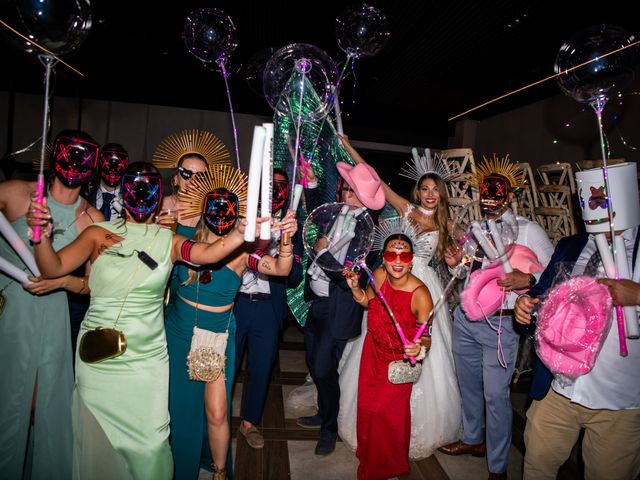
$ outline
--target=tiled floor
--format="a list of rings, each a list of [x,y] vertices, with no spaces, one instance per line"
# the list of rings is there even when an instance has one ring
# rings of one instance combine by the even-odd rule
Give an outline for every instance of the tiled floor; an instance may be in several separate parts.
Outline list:
[[[295,408],[286,405],[286,400],[291,391],[304,383],[307,370],[304,357],[302,330],[291,324],[284,332],[278,361],[275,366],[261,428],[265,439],[265,449],[255,451],[247,445],[243,437],[237,435],[243,388],[243,373],[239,375],[232,402],[233,425],[232,430],[235,465],[235,478],[239,480],[278,480],[282,479],[305,480],[342,480],[355,479],[358,463],[354,453],[339,441],[334,453],[326,457],[315,456],[314,451],[319,431],[301,429],[295,422],[296,417],[315,413],[313,409]],[[418,462],[411,462],[412,472],[406,478],[412,480],[475,480],[488,478],[485,459],[467,456],[451,457],[437,452],[432,457]],[[516,424],[523,428],[526,399],[526,384],[522,383],[512,393],[514,408],[514,445],[521,444],[521,433],[516,433]],[[509,479],[521,479],[522,453],[512,445],[508,470]],[[200,480],[210,479],[212,474],[202,470]]]

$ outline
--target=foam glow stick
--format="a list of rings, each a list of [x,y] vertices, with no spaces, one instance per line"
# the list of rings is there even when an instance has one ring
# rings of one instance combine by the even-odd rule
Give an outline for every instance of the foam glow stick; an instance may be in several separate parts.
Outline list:
[[[484,251],[486,256],[491,260],[495,260],[499,257],[498,253],[494,246],[489,243],[482,233],[481,227],[477,221],[473,221],[471,225],[472,232],[477,241]]]
[[[303,186],[300,184],[296,184],[294,188],[294,194],[291,209],[292,211],[296,212],[298,208],[301,198],[303,191]]]
[[[256,233],[256,224],[260,184],[261,169],[262,157],[266,132],[265,128],[261,126],[254,126],[254,130],[253,137],[248,180],[247,199],[246,216],[247,223],[244,234],[245,241],[250,242],[255,241]]]
[[[503,268],[506,273],[511,273],[513,269],[507,256],[506,255],[505,249],[495,222],[494,220],[490,219],[487,221],[492,238],[496,248],[498,254],[502,261]]]
[[[266,217],[270,218],[272,214],[271,208],[272,198],[273,162],[273,143],[274,127],[272,123],[262,123],[265,130],[264,144],[262,153],[261,186],[261,217]],[[271,240],[271,226],[269,222],[265,222],[260,225],[260,240]]]
[[[371,272],[364,262],[362,261],[358,263],[361,269],[365,271],[370,280],[370,283],[386,310],[392,321],[393,322],[401,341],[404,346],[410,345],[402,328],[398,322],[385,297],[376,283]],[[416,357],[404,354],[403,356],[408,358],[412,365],[416,364]]]
[[[27,275],[24,271],[19,268],[15,266],[7,260],[0,256],[0,271],[13,278],[21,284],[31,284],[32,282],[28,280]]]
[[[613,256],[604,233],[595,234],[595,241],[603,263],[607,276],[614,279],[618,278],[617,269],[614,261]],[[624,311],[621,306],[616,306],[616,316],[619,340],[619,346],[620,356],[626,357],[628,353],[626,341]]]
[[[41,275],[32,253],[21,238],[20,238],[11,224],[6,218],[2,212],[0,212],[0,231],[10,245],[36,278]]]
[[[624,279],[631,279],[626,251],[626,248],[622,236],[617,236],[614,238],[617,255],[616,262],[619,278]],[[637,310],[635,306],[625,306],[623,308],[625,321],[626,337],[630,339],[636,339],[640,338],[640,328],[638,322]]]
[[[322,272],[321,268],[317,266],[317,261],[324,253],[328,252],[337,260],[337,256],[342,248],[349,244],[355,235],[355,233],[347,233],[336,241],[335,243],[332,243],[327,247],[318,251],[314,260],[312,264],[309,266],[308,271],[311,272],[312,279],[317,280]]]

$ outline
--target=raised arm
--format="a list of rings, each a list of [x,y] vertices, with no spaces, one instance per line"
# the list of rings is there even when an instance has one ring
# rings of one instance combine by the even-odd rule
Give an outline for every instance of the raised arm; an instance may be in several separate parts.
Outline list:
[[[400,216],[405,216],[410,205],[409,201],[395,192],[384,181],[380,181],[385,195],[385,200],[390,203]],[[366,163],[366,162],[349,142],[348,136],[344,135],[338,135],[345,149],[349,154],[355,163]]]
[[[433,308],[433,301],[428,288],[418,288],[414,293],[412,300],[412,310],[417,320],[418,325],[428,322],[429,326],[425,330],[424,334],[421,338],[421,343],[425,348],[427,352],[430,349],[431,343],[430,329],[433,319],[431,312]]]
[[[35,260],[44,278],[54,278],[61,277],[70,273],[85,263],[94,251],[98,234],[99,227],[87,227],[75,241],[57,252],[53,248],[48,233],[51,229],[51,214],[46,205],[46,196],[42,204],[32,201],[27,214],[27,223],[30,227],[41,226],[44,232],[39,243],[34,245]]]

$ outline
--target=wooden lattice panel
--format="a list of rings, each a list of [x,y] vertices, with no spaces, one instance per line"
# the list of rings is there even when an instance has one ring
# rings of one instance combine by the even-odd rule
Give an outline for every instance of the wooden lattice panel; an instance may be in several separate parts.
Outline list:
[[[478,193],[476,189],[472,188],[471,183],[472,174],[475,173],[475,163],[472,150],[467,148],[454,149],[442,150],[436,153],[442,156],[443,162],[449,173],[456,176],[448,182],[449,206],[449,211],[451,218],[458,218],[469,203],[478,200]],[[479,218],[479,212],[475,208],[463,214],[474,216],[469,220],[475,220]]]

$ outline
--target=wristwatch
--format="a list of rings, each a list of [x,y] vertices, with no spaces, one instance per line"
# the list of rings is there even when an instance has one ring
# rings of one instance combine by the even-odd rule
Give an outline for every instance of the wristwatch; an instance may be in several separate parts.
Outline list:
[[[537,281],[536,277],[532,274],[530,274],[529,281],[529,288],[533,288],[536,285]]]

